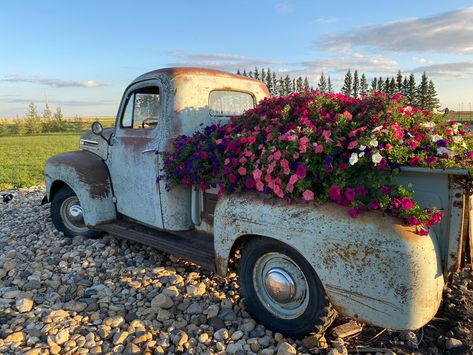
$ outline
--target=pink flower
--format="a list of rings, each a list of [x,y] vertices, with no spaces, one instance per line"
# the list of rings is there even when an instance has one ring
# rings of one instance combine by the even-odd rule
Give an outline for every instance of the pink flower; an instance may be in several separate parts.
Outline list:
[[[253,178],[249,177],[245,180],[245,184],[246,188],[251,189],[255,186],[255,180],[254,182]]]
[[[406,221],[407,225],[419,225],[420,223],[420,222],[417,218],[413,217],[406,217]]]
[[[259,169],[255,169],[252,174],[253,178],[256,180],[260,180],[262,173],[263,172]]]
[[[228,179],[232,184],[236,182],[237,178],[234,174],[229,174],[228,177]]]
[[[355,189],[356,196],[357,195],[364,196],[368,194],[368,190],[362,185],[358,185]]]
[[[273,189],[273,191],[278,197],[282,198],[284,197],[284,193],[280,186],[279,185],[275,185]]]
[[[298,180],[299,179],[298,175],[294,174],[290,177],[289,184],[294,185]]]
[[[409,198],[402,198],[401,201],[401,205],[404,210],[409,210],[413,208],[414,206],[414,205],[413,201]]]
[[[264,190],[264,186],[263,181],[262,183],[259,179],[257,182],[256,180],[256,188],[258,191],[262,191]]]
[[[286,190],[290,193],[292,193],[294,188],[294,185],[289,183],[286,185]]]
[[[275,152],[274,155],[274,160],[278,160],[277,161],[281,159],[282,155],[280,151],[279,150]]]
[[[304,136],[300,138],[299,143],[301,145],[307,145],[309,141],[309,138],[305,136]]]
[[[353,201],[355,198],[355,191],[352,189],[348,187],[347,189],[346,187],[344,194],[345,198],[349,201]]]
[[[356,141],[351,141],[348,145],[348,149],[351,150],[357,147],[358,146],[358,142]]]
[[[357,212],[356,208],[350,208],[348,211],[349,216],[352,218],[356,218],[358,214],[358,210]]]
[[[299,164],[296,171],[297,176],[301,178],[305,178],[306,176],[307,169],[303,164]]]
[[[319,154],[323,152],[324,150],[324,146],[322,144],[318,144],[315,148],[315,153]]]
[[[323,138],[324,136],[325,142],[333,141],[330,139],[332,132],[329,130],[323,130],[322,134]]]
[[[417,166],[419,165],[421,161],[421,157],[420,156],[416,156],[412,158],[409,161],[409,165],[412,166]]]
[[[289,163],[288,160],[284,159],[283,158],[280,162],[281,167],[283,168],[287,168],[289,167]]]
[[[350,112],[346,111],[344,111],[343,114],[348,120],[351,120],[352,118],[352,114]]]
[[[314,200],[314,195],[313,191],[306,189],[303,193],[303,199],[306,201],[310,201]]]
[[[428,231],[422,228],[417,231],[418,235],[423,236],[424,236],[428,235]]]
[[[238,173],[243,176],[246,175],[247,171],[246,168],[242,167],[241,166],[238,170]]]
[[[379,202],[377,200],[373,200],[369,203],[368,207],[369,209],[374,210],[379,209],[380,205],[379,207]]]

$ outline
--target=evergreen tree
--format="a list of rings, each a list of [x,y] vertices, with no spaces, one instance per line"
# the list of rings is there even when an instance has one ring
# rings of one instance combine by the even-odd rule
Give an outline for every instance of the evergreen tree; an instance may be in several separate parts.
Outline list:
[[[331,80],[330,76],[328,76],[327,83],[327,89],[328,93],[333,93],[334,91]]]
[[[320,92],[324,93],[328,91],[327,84],[325,77],[323,72],[322,71],[318,84],[317,83],[317,88]]]
[[[292,82],[289,76],[287,74],[286,77],[284,79],[284,96],[288,95],[292,90]]]
[[[377,79],[376,77],[372,79],[370,91],[371,95],[373,95],[377,90]]]
[[[292,87],[290,91],[291,92],[296,92],[296,81],[293,77],[292,82]]]
[[[406,96],[407,100],[407,103],[411,105],[415,105],[416,103],[416,85],[415,78],[414,74],[411,73],[408,80]]]
[[[409,84],[408,86],[408,81],[407,77],[404,77],[402,84],[402,88],[401,93],[403,96],[407,97],[408,88]]]
[[[428,107],[426,107],[430,110],[439,109],[440,107],[440,102],[437,96],[435,86],[432,80],[430,80],[428,86]]]
[[[266,77],[264,82],[268,88],[269,92],[271,93],[273,92],[272,83],[272,77],[270,69],[268,68],[266,72]]]
[[[57,107],[53,117],[54,128],[56,132],[61,132],[66,130],[66,125],[64,120],[63,117],[62,111],[60,107]]]
[[[353,85],[352,89],[353,93],[353,97],[358,98],[360,89],[360,84],[358,74],[358,72],[355,68],[353,79]]]
[[[377,91],[381,93],[384,92],[383,87],[383,81],[382,77],[379,77],[377,81]]]
[[[43,121],[42,126],[43,124],[42,131],[45,132],[51,132],[53,127],[52,117],[52,113],[50,109],[49,105],[46,101],[45,106],[43,113]]]
[[[368,85],[366,77],[364,73],[363,73],[361,77],[360,86],[360,93],[362,97],[366,96],[368,92]]]
[[[390,80],[388,77],[384,80],[383,85],[383,92],[389,94],[389,90]]]
[[[241,75],[240,69],[238,68],[236,73],[237,75]]]
[[[261,71],[261,76],[260,80],[264,83],[265,83],[266,77],[265,69],[263,67]]]
[[[25,121],[27,132],[27,133],[34,134],[41,133],[42,129],[41,119],[38,113],[36,106],[33,102],[31,102],[28,107],[27,113],[26,113],[25,117]]]
[[[254,78],[258,80],[260,79],[259,74],[258,68],[256,67],[255,66],[254,73]]]
[[[402,94],[403,88],[403,77],[400,70],[399,69],[396,78],[396,85],[397,93],[398,93]]]
[[[395,81],[394,77],[392,77],[389,83],[388,92],[389,96],[393,96],[397,91],[396,81]]]
[[[278,80],[277,87],[278,96],[285,96],[284,84],[284,80],[281,76]]]
[[[248,77],[253,78],[253,72],[250,70],[248,74]]]
[[[301,76],[299,76],[296,80],[296,92],[301,92],[303,89],[303,80]]]
[[[421,109],[427,109],[428,107],[428,103],[429,99],[428,94],[428,88],[429,84],[427,76],[425,72],[424,71],[421,78],[421,82],[417,88],[416,106]]]
[[[272,75],[272,81],[273,95],[278,95],[277,86],[277,80],[275,72],[273,70]]]
[[[247,73],[245,68],[242,75],[246,77],[247,77]]]
[[[306,90],[307,91],[311,89],[309,83],[308,79],[306,76],[304,79],[303,86],[303,90]]]
[[[347,96],[351,96],[352,92],[352,75],[350,69],[346,73],[343,86],[341,90],[342,93]]]

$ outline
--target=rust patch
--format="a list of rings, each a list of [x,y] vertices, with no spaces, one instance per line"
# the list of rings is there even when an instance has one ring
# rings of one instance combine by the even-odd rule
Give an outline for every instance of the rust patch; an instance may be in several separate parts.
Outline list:
[[[56,155],[48,159],[47,164],[58,166],[70,167],[76,172],[81,182],[88,186],[88,190],[90,194],[91,198],[96,198],[98,199],[109,196],[110,192],[110,181],[107,167],[101,158],[92,153],[85,151],[78,151],[74,152],[68,152]]]
[[[225,277],[227,273],[227,259],[219,255],[216,255],[215,261],[215,265],[217,274],[223,277]]]

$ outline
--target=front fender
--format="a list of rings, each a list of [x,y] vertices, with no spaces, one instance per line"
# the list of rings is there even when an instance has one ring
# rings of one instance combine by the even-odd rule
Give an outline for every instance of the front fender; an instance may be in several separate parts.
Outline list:
[[[215,212],[214,226],[216,259],[219,274],[225,274],[229,255],[235,242],[242,236],[257,235],[276,239],[296,249],[312,266],[318,275],[333,306],[343,315],[378,326],[395,329],[417,329],[429,321],[435,314],[440,304],[443,285],[443,278],[439,248],[434,234],[423,236],[416,235],[414,228],[405,226],[400,219],[383,216],[379,213],[370,212],[353,219],[348,216],[345,208],[329,203],[318,206],[306,204],[288,204],[282,201],[271,204],[262,204],[260,196],[248,194],[223,196],[218,203]]]
[[[101,158],[92,153],[84,151],[76,151],[56,155],[48,159],[45,168],[45,181],[48,200],[51,200],[55,184],[59,183],[68,185],[74,191],[78,197],[82,206],[84,215],[84,221],[87,226],[94,226],[98,224],[116,219],[116,210],[113,201],[113,192],[107,166]]]

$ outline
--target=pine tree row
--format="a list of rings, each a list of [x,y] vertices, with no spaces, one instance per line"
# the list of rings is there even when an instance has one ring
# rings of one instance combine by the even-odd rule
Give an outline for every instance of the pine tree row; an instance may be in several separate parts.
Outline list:
[[[401,94],[406,97],[407,103],[416,106],[421,109],[431,110],[440,108],[440,104],[433,81],[429,80],[425,72],[422,75],[420,84],[416,85],[415,77],[412,73],[408,76],[403,76],[399,69],[396,77],[377,78],[373,78],[369,86],[365,74],[363,73],[360,80],[357,69],[353,74],[348,70],[345,76],[343,85],[341,92],[346,95],[356,97],[361,97],[367,95],[371,95],[376,92],[385,93],[389,96],[396,94]],[[323,81],[323,72],[318,84],[321,91],[320,86]]]
[[[253,71],[246,72],[246,68],[241,73],[239,68],[237,71],[237,74],[256,79],[262,81],[268,88],[271,94],[277,96],[285,96],[293,92],[297,92],[307,90],[314,90],[310,85],[307,77],[303,78],[300,76],[296,79],[292,79],[287,75],[284,77],[276,77],[276,73],[268,68],[266,71],[263,67],[260,71],[256,66]]]

